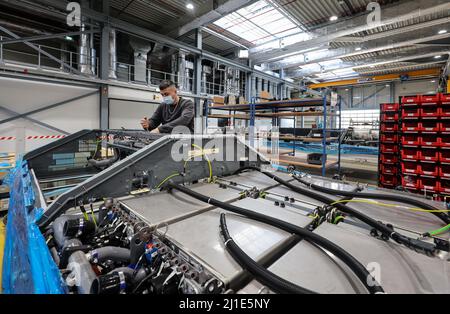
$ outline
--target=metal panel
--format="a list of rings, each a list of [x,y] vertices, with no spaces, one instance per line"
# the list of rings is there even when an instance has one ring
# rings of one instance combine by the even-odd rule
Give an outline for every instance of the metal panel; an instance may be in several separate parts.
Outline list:
[[[207,205],[184,194],[179,192],[174,192],[170,193],[164,192],[143,197],[139,197],[123,201],[122,202],[126,207],[136,213],[144,220],[151,225],[160,225],[164,223],[172,223],[200,213],[213,207]],[[200,183],[189,188],[199,193],[210,196],[224,202],[239,199],[239,194],[236,190],[228,189],[220,189],[217,185]]]
[[[447,262],[421,255],[394,243],[381,241],[353,230],[351,226],[344,224],[337,226],[324,223],[315,232],[338,245],[351,254],[364,265],[379,265],[381,284],[387,293],[404,293],[408,294],[429,293],[450,293],[450,268]],[[272,272],[297,284],[321,293],[354,293],[364,291],[360,283],[342,262],[333,260],[315,247],[305,242],[301,242],[269,268]],[[243,294],[268,292],[267,288],[263,288],[263,285],[256,281],[252,282],[239,292]]]
[[[274,205],[274,203],[268,200],[260,199],[256,199],[246,198],[233,203],[231,204],[233,205],[250,210],[268,216],[288,222],[301,227],[305,227],[312,222],[312,219],[306,216],[308,214],[291,207],[282,208],[278,206]]]
[[[359,233],[351,230],[347,230],[346,224],[341,224],[338,226],[327,224],[322,224],[315,232],[320,235],[325,237],[345,249],[364,265],[368,265],[371,263],[379,263],[381,274],[381,284],[387,293],[450,293],[450,268],[448,262],[443,261],[436,258],[430,258],[403,247],[392,242],[386,242],[375,239],[365,234]]]
[[[166,234],[167,239],[172,241],[183,249],[193,255],[221,279],[227,284],[243,276],[243,270],[227,252],[219,231],[220,211],[216,210],[208,212],[177,223],[170,226]],[[275,249],[280,248],[282,243],[289,239],[289,234],[278,229],[232,214],[227,214],[227,223],[231,235],[240,247],[252,258],[258,262],[273,253]],[[164,228],[160,231],[165,232]]]

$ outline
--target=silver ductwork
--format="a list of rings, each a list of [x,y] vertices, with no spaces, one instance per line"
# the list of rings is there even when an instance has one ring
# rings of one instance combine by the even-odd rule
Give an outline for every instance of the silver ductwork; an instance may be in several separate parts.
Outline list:
[[[79,71],[83,74],[92,75],[94,74],[92,70],[92,61],[91,57],[92,53],[90,35],[85,33],[80,36],[80,42],[78,60]],[[81,29],[83,31],[87,30],[85,24],[82,24]]]
[[[180,51],[178,55],[178,69],[177,73],[178,81],[177,81],[180,91],[188,91],[188,87],[186,82],[186,78],[185,78],[187,70],[186,63],[186,53],[182,51]]]
[[[91,75],[95,75],[96,64],[96,53],[93,47],[93,35],[84,33],[80,37],[80,42],[78,60],[78,64],[79,70],[82,74]],[[81,31],[86,31],[87,29],[86,23],[88,22],[86,18],[83,18],[81,27]],[[82,7],[89,7],[89,0],[82,0],[81,3]]]
[[[130,39],[130,44],[134,51],[134,81],[139,82],[147,83],[147,67],[148,53],[151,51],[152,47],[151,43],[135,38]]]
[[[109,33],[110,40],[109,41],[110,46],[109,49],[110,65],[109,78],[112,79],[117,79],[117,42],[116,31],[112,28]]]

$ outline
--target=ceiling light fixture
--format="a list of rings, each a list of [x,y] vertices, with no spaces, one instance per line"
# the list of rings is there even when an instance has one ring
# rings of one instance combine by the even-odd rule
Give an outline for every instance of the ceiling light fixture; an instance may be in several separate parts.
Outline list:
[[[360,51],[363,49],[361,47],[357,47],[356,49],[355,47],[355,51]]]
[[[330,17],[330,21],[334,21],[338,20],[338,16],[334,16],[336,15]]]
[[[441,30],[437,33],[440,35],[448,33],[447,32],[447,30],[443,29],[444,30]]]
[[[438,59],[442,58],[442,56],[440,55],[438,55],[433,58]]]
[[[186,6],[187,9],[192,10],[194,9],[194,5],[191,3],[187,3]]]

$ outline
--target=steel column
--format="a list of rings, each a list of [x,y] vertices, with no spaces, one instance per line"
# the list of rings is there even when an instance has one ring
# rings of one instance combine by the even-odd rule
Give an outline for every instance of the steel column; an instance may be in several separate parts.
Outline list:
[[[109,129],[109,89],[108,85],[102,85],[100,88],[100,129],[104,130]]]
[[[193,94],[201,94],[202,76],[202,70],[203,72],[202,63],[202,56],[198,54],[195,58],[194,73],[194,87]],[[201,123],[202,105],[202,100],[196,97],[195,102],[195,134],[203,134],[202,126],[203,128],[203,123]],[[195,37],[196,47],[197,49],[202,50],[203,46],[203,35],[201,29],[196,29]]]

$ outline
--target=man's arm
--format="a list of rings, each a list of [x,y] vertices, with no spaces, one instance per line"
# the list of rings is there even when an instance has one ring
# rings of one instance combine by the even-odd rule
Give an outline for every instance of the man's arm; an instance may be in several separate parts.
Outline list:
[[[152,117],[149,120],[149,126],[148,131],[151,131],[157,128],[161,125],[162,121],[162,110],[163,105],[159,105],[156,110]]]
[[[180,117],[169,123],[163,125],[163,126],[159,127],[159,131],[162,133],[171,133],[174,128],[178,126],[184,126],[189,127],[190,124],[195,115],[194,104],[191,100],[185,103],[185,104]]]

